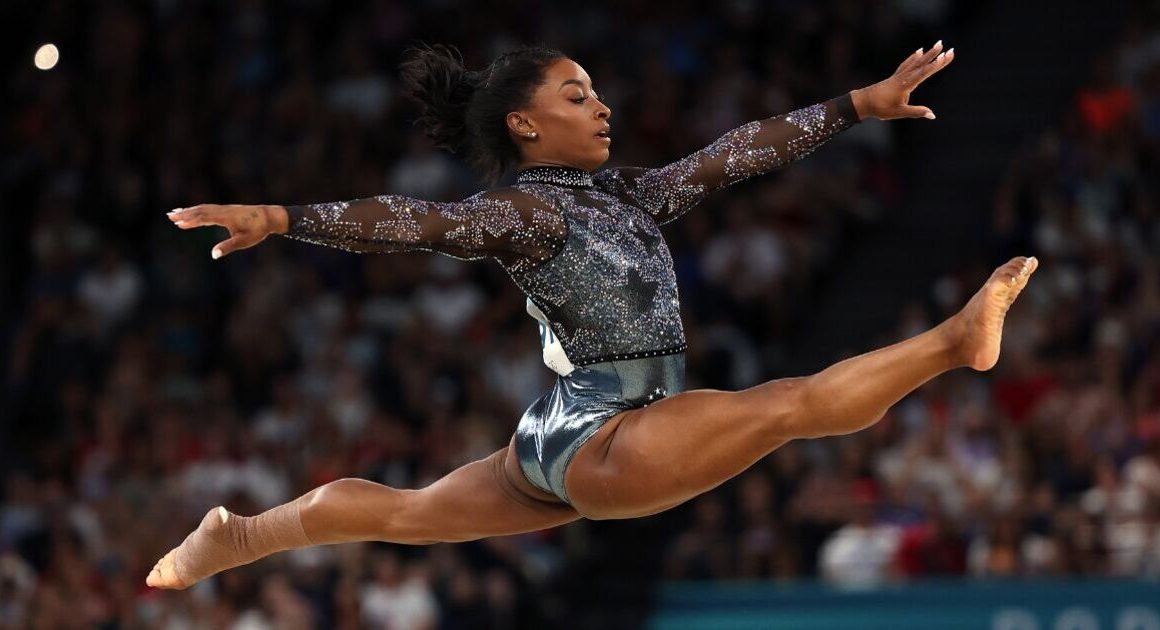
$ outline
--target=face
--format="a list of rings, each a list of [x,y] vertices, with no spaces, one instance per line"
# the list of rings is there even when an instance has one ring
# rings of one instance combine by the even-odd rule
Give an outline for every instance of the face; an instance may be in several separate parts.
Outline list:
[[[542,165],[570,166],[590,171],[596,169],[608,159],[611,142],[609,119],[611,112],[599,99],[593,88],[591,79],[582,67],[570,59],[559,59],[545,70],[545,82],[538,87],[528,108],[507,114],[508,129],[522,154],[521,168]]]

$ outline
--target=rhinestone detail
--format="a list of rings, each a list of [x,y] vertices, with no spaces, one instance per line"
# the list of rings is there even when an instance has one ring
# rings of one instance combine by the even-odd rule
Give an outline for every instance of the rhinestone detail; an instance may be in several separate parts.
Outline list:
[[[573,366],[674,354],[686,349],[672,257],[658,227],[692,208],[710,192],[801,158],[858,120],[849,94],[781,116],[748,123],[727,133],[706,148],[661,168],[611,168],[594,174],[572,167],[533,167],[520,172],[514,186],[481,192],[458,203],[434,203],[389,194],[356,201],[289,207],[289,237],[357,252],[430,250],[463,259],[496,258],[522,290],[543,311]]]
[[[591,173],[581,169],[570,167],[548,166],[540,166],[526,169],[520,172],[517,177],[517,183],[546,183],[560,186],[578,188],[586,188],[594,186],[593,178]]]

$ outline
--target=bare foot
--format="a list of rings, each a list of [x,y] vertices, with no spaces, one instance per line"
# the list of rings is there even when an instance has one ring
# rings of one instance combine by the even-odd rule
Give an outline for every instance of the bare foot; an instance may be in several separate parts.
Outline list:
[[[147,585],[154,588],[167,589],[186,589],[189,585],[182,583],[177,577],[174,564],[175,548],[163,556],[155,565],[148,576],[146,581]]]
[[[996,270],[984,285],[955,317],[960,361],[979,372],[993,368],[999,358],[1003,325],[1008,309],[1027,284],[1030,277],[1039,266],[1036,258],[1016,257]]]

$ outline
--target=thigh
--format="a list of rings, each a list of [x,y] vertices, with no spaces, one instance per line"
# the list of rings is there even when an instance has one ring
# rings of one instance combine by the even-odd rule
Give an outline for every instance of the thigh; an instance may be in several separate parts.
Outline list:
[[[687,392],[615,416],[579,449],[566,472],[565,482],[571,502],[583,516],[591,518],[627,518],[652,514],[673,507],[728,480],[788,441],[783,427],[785,414],[796,404],[797,378],[771,382],[740,392],[701,390]]]
[[[514,471],[510,463],[515,459],[511,447],[506,447],[486,458],[463,466],[425,488],[411,492],[398,516],[395,529],[410,529],[400,532],[405,539],[416,542],[455,542],[541,530],[577,520],[580,516],[573,508],[550,495],[545,497],[522,477],[517,462]]]

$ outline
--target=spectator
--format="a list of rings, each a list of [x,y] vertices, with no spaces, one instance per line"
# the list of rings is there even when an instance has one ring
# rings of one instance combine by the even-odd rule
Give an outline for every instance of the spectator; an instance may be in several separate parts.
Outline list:
[[[429,585],[425,566],[421,563],[413,563],[404,567],[394,552],[382,552],[374,562],[374,582],[363,587],[360,594],[360,603],[364,624],[374,628],[409,630],[434,630],[438,620],[437,605]]]
[[[822,576],[829,582],[838,586],[858,588],[880,585],[888,581],[893,575],[893,559],[898,549],[901,537],[900,531],[894,526],[876,524],[874,516],[874,505],[877,499],[875,492],[869,485],[859,487],[854,496],[853,517],[850,523],[837,530],[821,549],[819,562]]]

